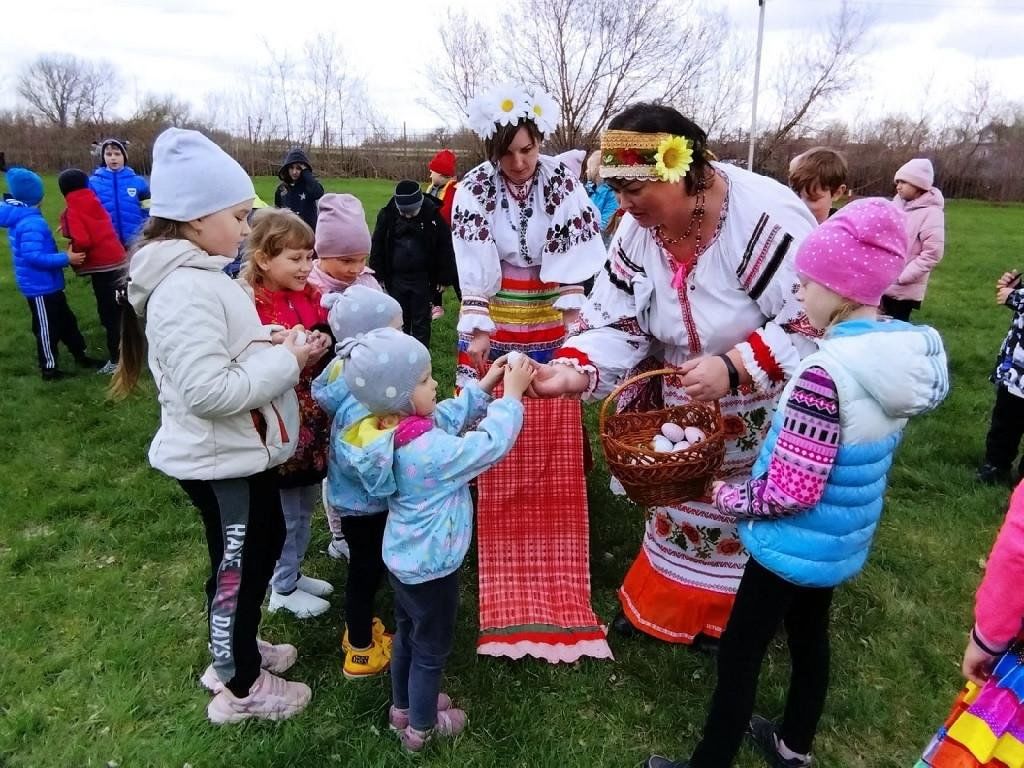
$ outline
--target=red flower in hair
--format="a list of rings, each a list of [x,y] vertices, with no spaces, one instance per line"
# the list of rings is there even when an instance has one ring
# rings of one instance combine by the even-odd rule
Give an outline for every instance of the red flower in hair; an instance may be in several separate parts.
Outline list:
[[[619,157],[620,164],[630,166],[644,164],[641,155],[635,150],[630,149],[620,150]]]

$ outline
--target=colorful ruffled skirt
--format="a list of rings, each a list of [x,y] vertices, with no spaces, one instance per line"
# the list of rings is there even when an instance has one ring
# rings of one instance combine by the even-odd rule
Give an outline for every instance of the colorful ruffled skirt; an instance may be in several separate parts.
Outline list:
[[[969,682],[957,698],[951,713],[914,768],[1024,768],[1024,660],[1024,643],[1018,642],[1001,657],[988,681],[981,688]]]

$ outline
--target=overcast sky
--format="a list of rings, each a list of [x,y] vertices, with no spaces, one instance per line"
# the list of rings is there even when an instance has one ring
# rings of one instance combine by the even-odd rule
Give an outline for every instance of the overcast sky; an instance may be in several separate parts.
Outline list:
[[[440,121],[416,101],[427,92],[423,62],[438,51],[437,26],[446,4],[492,19],[499,4],[480,0],[306,0],[294,4],[275,0],[113,0],[96,4],[78,0],[32,0],[4,5],[4,74],[0,74],[0,106],[15,104],[13,71],[43,52],[63,51],[89,58],[109,58],[118,66],[128,84],[120,109],[129,110],[140,92],[170,93],[201,106],[209,93],[226,90],[265,60],[264,38],[299,51],[304,40],[320,32],[334,32],[350,60],[366,79],[373,102],[392,127],[406,122],[410,131],[435,127]],[[954,108],[976,73],[988,78],[1001,98],[1024,103],[1024,0],[851,0],[851,4],[876,18],[860,86],[833,110],[840,118],[903,111],[913,116]],[[837,8],[840,0],[768,0],[763,78],[768,77],[782,52],[807,40]],[[697,0],[697,7],[727,8],[737,33],[755,39],[757,24],[757,0]]]

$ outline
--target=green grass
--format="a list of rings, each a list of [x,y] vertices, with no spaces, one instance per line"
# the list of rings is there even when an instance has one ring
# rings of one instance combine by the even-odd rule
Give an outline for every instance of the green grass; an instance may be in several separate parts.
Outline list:
[[[463,605],[445,686],[470,713],[470,730],[454,744],[438,744],[416,761],[404,755],[386,729],[387,678],[353,683],[342,678],[336,649],[340,610],[308,622],[268,616],[264,636],[298,644],[301,659],[289,676],[312,685],[315,697],[307,713],[287,723],[215,728],[205,722],[206,696],[195,683],[207,660],[204,642],[204,544],[197,516],[173,481],[148,468],[145,451],[159,419],[152,384],[126,403],[113,405],[104,398],[105,380],[85,372],[62,384],[43,384],[35,368],[28,307],[15,289],[5,242],[0,248],[0,375],[4,384],[0,408],[0,580],[0,765],[21,768],[55,766],[336,766],[632,766],[653,750],[683,757],[696,740],[715,675],[710,659],[654,641],[611,641],[617,660],[553,667],[544,662],[483,659],[474,654],[476,619],[475,561],[471,554],[463,571]],[[992,303],[992,284],[1020,250],[1021,207],[952,202],[948,210],[948,250],[919,319],[939,327],[949,347],[954,388],[942,409],[911,424],[892,476],[888,506],[865,574],[839,590],[835,603],[833,684],[816,748],[821,766],[886,768],[911,765],[949,707],[960,683],[958,667],[982,559],[1001,520],[1007,492],[974,486],[971,475],[981,453],[992,396],[986,377],[1010,316]],[[609,496],[603,470],[590,477],[593,605],[607,621],[616,610],[614,592],[637,549],[642,527],[638,510]],[[762,675],[759,711],[780,714],[788,670],[784,645],[776,642]],[[69,277],[69,298],[97,355],[102,338],[88,284]],[[385,182],[330,179],[325,187],[361,196],[371,222],[391,191]],[[435,370],[451,385],[454,305],[434,329]],[[345,569],[325,556],[326,524],[318,518],[308,570],[341,586]],[[51,178],[44,213],[55,224],[62,201]],[[257,180],[263,199],[272,199],[274,179]],[[747,750],[737,764],[743,768],[762,764]]]

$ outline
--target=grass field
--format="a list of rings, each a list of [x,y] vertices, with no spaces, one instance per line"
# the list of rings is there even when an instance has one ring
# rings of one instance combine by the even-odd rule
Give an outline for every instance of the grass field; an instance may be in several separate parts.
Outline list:
[[[105,379],[84,371],[67,382],[43,383],[36,372],[28,309],[15,288],[5,241],[0,247],[0,375],[4,384],[0,405],[0,580],[0,766],[27,768],[95,766],[253,766],[405,766],[411,764],[387,729],[388,678],[352,683],[342,678],[337,650],[340,609],[304,623],[279,615],[266,618],[264,637],[297,644],[301,660],[288,676],[311,684],[315,698],[306,713],[287,723],[215,728],[205,721],[206,694],[195,683],[206,662],[202,589],[205,553],[199,519],[174,482],[149,468],[145,452],[158,418],[152,383],[125,404],[105,400]],[[892,476],[888,504],[871,560],[864,574],[839,590],[834,606],[833,684],[816,748],[821,767],[893,768],[910,766],[946,712],[960,684],[958,668],[981,564],[1004,512],[1007,490],[976,487],[971,478],[981,451],[992,395],[986,377],[1010,315],[993,304],[993,281],[1020,253],[1023,207],[995,207],[967,202],[948,207],[948,247],[919,320],[936,325],[948,343],[953,379],[953,394],[940,410],[911,424]],[[472,768],[636,766],[651,750],[683,757],[697,737],[715,675],[711,659],[653,641],[611,639],[616,660],[555,667],[539,661],[512,662],[475,657],[475,564],[472,553],[463,570],[463,605],[446,687],[470,715],[470,729],[457,743],[433,745],[415,764]],[[642,529],[640,511],[608,495],[606,474],[599,468],[590,477],[592,571],[595,609],[608,621],[615,612],[615,590],[636,551]],[[780,714],[788,670],[784,645],[776,642],[763,674],[758,709],[768,715]],[[102,338],[88,284],[69,276],[69,298],[98,357]],[[352,192],[363,199],[371,222],[391,191],[382,181],[326,180],[327,190]],[[326,524],[318,519],[307,571],[341,586],[345,568],[325,557]],[[451,385],[454,305],[434,334],[435,367],[444,388]],[[51,178],[43,211],[55,224],[62,201]],[[275,180],[259,179],[258,191],[271,201]],[[746,750],[737,765],[750,768],[763,764]]]

